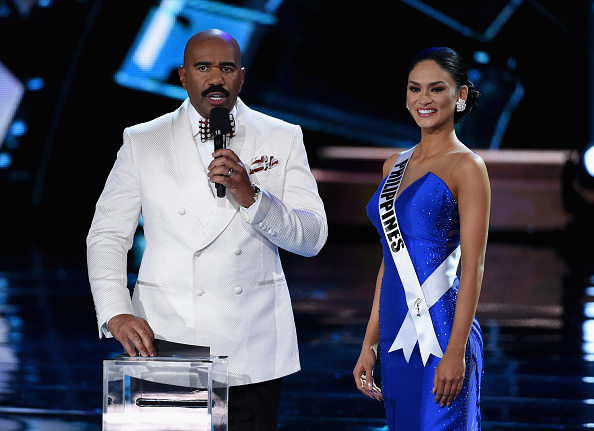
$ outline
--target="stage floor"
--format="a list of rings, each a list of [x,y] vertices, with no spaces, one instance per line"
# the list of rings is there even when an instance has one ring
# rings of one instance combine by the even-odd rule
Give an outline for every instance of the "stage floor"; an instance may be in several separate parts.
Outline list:
[[[485,338],[485,371],[482,388],[483,430],[575,430],[594,427],[594,343],[592,298],[594,287],[592,260],[566,255],[559,245],[562,234],[493,234],[488,247],[485,281],[478,314]],[[94,309],[82,260],[52,256],[33,245],[28,251],[4,256],[0,260],[0,428],[5,431],[54,430],[101,430],[102,360],[121,352],[118,342],[97,338]],[[386,429],[382,403],[365,398],[355,389],[351,373],[358,356],[372,299],[375,279],[380,260],[379,244],[371,231],[352,236],[340,229],[334,229],[325,248],[316,258],[305,258],[283,253],[284,264],[293,300],[300,347],[302,371],[285,378],[279,429],[284,431],[329,430],[353,431]]]

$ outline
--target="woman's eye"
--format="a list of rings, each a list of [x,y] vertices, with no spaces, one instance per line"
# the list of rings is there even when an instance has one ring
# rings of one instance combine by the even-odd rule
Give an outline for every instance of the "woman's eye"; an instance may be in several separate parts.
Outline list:
[[[431,90],[434,92],[441,92],[445,90],[443,87],[436,87]]]
[[[416,87],[411,87],[413,86],[409,87],[409,91],[413,92],[417,92],[421,90],[420,89]]]

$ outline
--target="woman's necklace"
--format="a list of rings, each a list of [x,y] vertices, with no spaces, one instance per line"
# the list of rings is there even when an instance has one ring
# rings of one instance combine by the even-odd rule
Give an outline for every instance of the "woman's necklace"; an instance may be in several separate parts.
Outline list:
[[[453,149],[455,147],[450,147],[444,151],[428,158],[426,158],[420,163],[410,163],[414,166],[421,166],[430,161],[440,156],[445,154]]]

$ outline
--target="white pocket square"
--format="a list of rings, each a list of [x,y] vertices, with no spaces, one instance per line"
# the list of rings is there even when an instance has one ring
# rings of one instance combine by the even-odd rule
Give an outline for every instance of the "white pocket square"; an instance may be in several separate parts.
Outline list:
[[[277,159],[273,156],[269,156],[261,154],[255,157],[251,165],[250,174],[254,173],[268,170],[279,164]]]

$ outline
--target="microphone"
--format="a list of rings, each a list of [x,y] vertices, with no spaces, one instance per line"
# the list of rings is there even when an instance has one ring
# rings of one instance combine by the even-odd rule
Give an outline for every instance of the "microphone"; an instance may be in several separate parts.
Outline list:
[[[226,139],[227,135],[230,131],[230,125],[229,110],[224,107],[213,107],[210,112],[210,116],[209,120],[210,128],[214,138],[214,147],[215,151],[222,148],[226,148]],[[217,197],[221,198],[225,196],[225,186],[221,184],[217,183],[215,185],[217,193]]]

